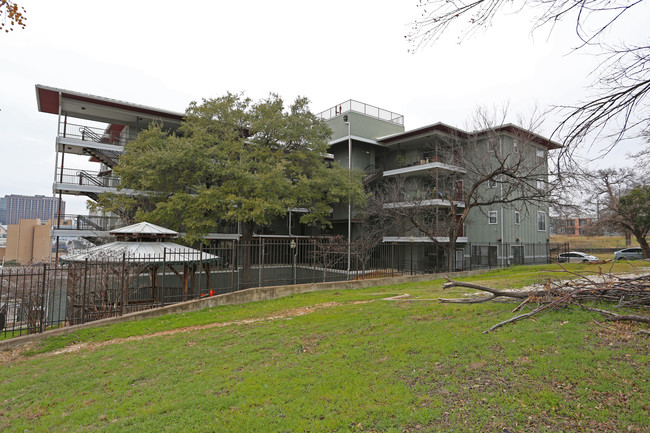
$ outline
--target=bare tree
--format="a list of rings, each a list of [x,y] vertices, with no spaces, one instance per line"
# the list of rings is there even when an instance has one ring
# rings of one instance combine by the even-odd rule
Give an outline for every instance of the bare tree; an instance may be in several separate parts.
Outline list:
[[[565,117],[555,132],[564,137],[564,145],[577,144],[593,132],[596,136],[612,138],[606,151],[610,151],[621,139],[637,135],[642,128],[647,128],[650,120],[647,109],[647,98],[650,91],[650,46],[646,44],[624,43],[613,44],[606,42],[607,32],[624,14],[636,11],[643,0],[586,0],[577,2],[568,0],[475,0],[468,3],[456,0],[420,0],[418,5],[422,10],[421,16],[414,23],[407,37],[415,51],[434,42],[454,24],[459,24],[463,27],[461,39],[490,26],[497,15],[529,8],[536,12],[536,20],[532,25],[532,31],[548,25],[551,29],[562,20],[575,20],[575,29],[579,42],[577,49],[592,47],[602,55],[602,62],[596,72],[598,77],[592,88],[595,92],[592,97],[573,106],[563,106]],[[565,151],[571,151],[576,146],[566,146]],[[615,132],[609,132],[612,126]]]
[[[345,262],[347,258],[347,241],[345,241],[341,235],[324,237],[315,241],[315,255],[316,263],[321,266],[323,273],[323,282],[327,282],[328,273],[330,270],[334,270]]]
[[[584,174],[584,180],[586,187],[592,191],[591,198],[591,203],[597,202],[599,207],[598,220],[593,228],[604,230],[614,230],[632,234],[640,245],[646,258],[650,258],[650,248],[647,241],[647,237],[650,230],[650,186],[643,184],[643,178],[640,178],[635,170],[627,168],[600,170]]]
[[[436,132],[435,160],[458,166],[457,170],[430,170],[426,176],[394,177],[387,179],[375,195],[375,200],[383,203],[384,217],[387,223],[402,234],[414,231],[428,238],[436,245],[447,251],[447,270],[452,271],[457,240],[462,235],[465,222],[473,215],[484,212],[494,205],[509,206],[525,212],[532,206],[546,206],[553,200],[557,179],[548,175],[546,150],[541,156],[538,150],[558,148],[557,144],[527,130],[513,125],[496,125],[491,114],[484,110],[478,110],[474,120],[478,128],[476,132],[467,133],[447,127],[444,132]]]

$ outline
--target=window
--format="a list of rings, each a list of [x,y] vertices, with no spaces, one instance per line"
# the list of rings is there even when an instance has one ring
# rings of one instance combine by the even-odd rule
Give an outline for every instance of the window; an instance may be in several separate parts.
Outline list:
[[[542,192],[545,191],[545,182],[542,180],[537,180],[537,189]]]
[[[492,189],[497,187],[497,181],[494,179],[489,179],[488,182],[488,188]]]
[[[498,222],[498,211],[489,211],[488,214],[488,223],[491,224],[497,224]]]
[[[545,164],[546,160],[546,156],[544,150],[538,149],[536,151],[537,164]]]
[[[497,138],[489,138],[487,141],[487,151],[490,152],[495,152],[498,142]]]
[[[546,216],[545,212],[541,211],[538,211],[537,216],[537,227],[538,231],[546,231]]]
[[[514,224],[519,225],[521,221],[520,214],[520,212],[519,211],[515,211],[514,214]]]
[[[519,152],[519,144],[518,140],[513,140],[513,153],[518,154]]]

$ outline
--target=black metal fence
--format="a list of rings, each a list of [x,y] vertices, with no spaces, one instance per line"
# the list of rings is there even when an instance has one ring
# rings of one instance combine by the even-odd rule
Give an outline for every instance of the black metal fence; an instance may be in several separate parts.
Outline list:
[[[83,261],[22,267],[4,267],[0,272],[0,339],[43,331],[53,327],[73,325],[132,312],[253,287],[339,281],[447,271],[448,267],[448,250],[423,243],[404,243],[378,244],[357,242],[349,245],[339,237],[318,239],[260,239],[249,245],[230,240],[215,241],[209,248],[202,247],[193,253],[165,250],[162,255],[114,256],[108,254],[88,258]],[[547,263],[551,257],[565,250],[564,246],[545,244],[467,244],[459,247],[452,257],[452,270],[467,270],[536,263]]]

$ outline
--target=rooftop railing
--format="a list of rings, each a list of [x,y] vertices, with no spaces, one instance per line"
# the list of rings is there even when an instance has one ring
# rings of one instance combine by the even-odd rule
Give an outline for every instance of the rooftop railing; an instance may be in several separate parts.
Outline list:
[[[352,111],[400,125],[404,126],[404,116],[400,114],[396,113],[354,100],[350,99],[329,109],[316,114],[316,116],[324,120],[328,120],[343,113]]]

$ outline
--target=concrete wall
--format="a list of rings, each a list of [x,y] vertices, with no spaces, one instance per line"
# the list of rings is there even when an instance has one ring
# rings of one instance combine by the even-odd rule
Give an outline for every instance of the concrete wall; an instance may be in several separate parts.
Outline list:
[[[343,115],[348,115],[350,126],[350,131],[352,136],[374,139],[385,136],[401,132],[404,132],[404,126],[371,116],[352,111],[348,111],[330,119],[326,122],[332,130],[332,140],[348,136],[348,127],[343,120]]]

